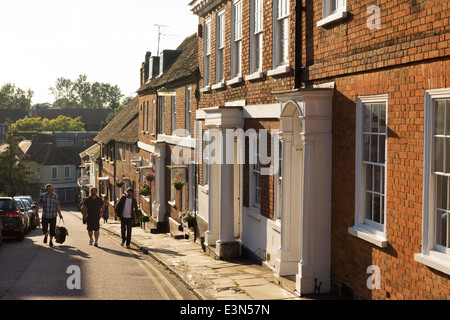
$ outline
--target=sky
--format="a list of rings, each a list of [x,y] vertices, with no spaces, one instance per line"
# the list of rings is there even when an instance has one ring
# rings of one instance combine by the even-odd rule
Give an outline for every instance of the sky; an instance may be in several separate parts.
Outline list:
[[[12,0],[0,0],[0,87],[7,83],[12,83],[24,90],[31,89],[34,93],[32,104],[50,102],[54,102],[54,98],[50,93],[49,88],[54,86],[57,79],[63,77],[75,81],[79,75],[87,75],[87,82],[100,82],[118,86],[125,96],[135,96],[139,86],[140,69],[147,51],[157,56],[158,40],[158,29],[155,25],[165,25],[161,29],[160,51],[167,49],[176,49],[185,38],[197,32],[198,18],[189,9],[189,0]]]

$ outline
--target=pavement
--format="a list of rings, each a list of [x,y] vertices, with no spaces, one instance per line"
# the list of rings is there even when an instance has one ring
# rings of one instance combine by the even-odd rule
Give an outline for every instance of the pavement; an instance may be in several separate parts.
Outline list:
[[[201,245],[190,239],[177,239],[167,233],[150,233],[137,225],[132,231],[132,244],[144,253],[149,255],[174,274],[201,300],[321,300],[325,296],[300,297],[288,286],[283,283],[279,283],[272,270],[249,259],[240,258],[235,261],[223,261],[209,255],[203,250]],[[106,224],[101,218],[100,225],[102,229],[121,238],[120,222],[110,218]],[[81,213],[75,209],[67,211],[81,218]],[[101,245],[101,238],[99,244]]]

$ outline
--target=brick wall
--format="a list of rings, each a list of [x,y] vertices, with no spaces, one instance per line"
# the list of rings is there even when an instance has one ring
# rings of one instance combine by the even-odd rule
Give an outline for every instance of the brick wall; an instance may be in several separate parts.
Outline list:
[[[273,91],[280,91],[294,89],[294,72],[295,68],[294,49],[295,44],[294,39],[295,28],[293,23],[290,24],[289,58],[290,72],[279,76],[267,76],[267,72],[273,69],[272,51],[273,33],[273,9],[272,5],[273,1],[264,1],[263,26],[263,71],[265,75],[263,79],[252,81],[244,81],[240,84],[232,86],[227,86],[223,89],[213,90],[209,93],[202,94],[200,99],[199,108],[223,105],[229,101],[246,100],[246,105],[267,104],[276,102],[271,93]],[[216,59],[216,27],[217,13],[224,8],[225,12],[225,49],[224,80],[225,82],[231,79],[231,18],[232,1],[226,1],[225,3],[215,8],[205,16],[199,18],[199,23],[204,26],[204,22],[209,16],[211,19],[211,61],[210,74],[211,84],[215,85]],[[250,1],[243,1],[242,12],[242,76],[244,77],[250,74]],[[203,57],[204,51],[204,35],[198,39],[198,58],[200,72],[203,79],[204,65]],[[295,1],[291,1],[290,16],[290,22],[295,21]],[[204,86],[201,79],[200,88]]]
[[[333,104],[332,230],[332,276],[335,292],[344,283],[353,288],[355,297],[366,299],[450,299],[450,276],[414,261],[414,253],[421,253],[422,234],[423,152],[424,90],[450,86],[450,58],[413,64],[409,64],[389,69],[336,78],[336,88]],[[383,249],[350,235],[347,230],[354,225],[355,195],[355,123],[356,97],[360,95],[373,95],[388,93],[388,129],[387,154],[386,231],[389,243],[387,248]],[[380,290],[369,290],[365,284],[370,275],[365,272],[370,264],[379,266],[382,274]]]

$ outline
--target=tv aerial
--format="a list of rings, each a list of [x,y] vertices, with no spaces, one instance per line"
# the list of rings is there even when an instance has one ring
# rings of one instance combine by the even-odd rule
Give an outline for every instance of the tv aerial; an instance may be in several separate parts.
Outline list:
[[[170,26],[162,25],[158,24],[154,24],[154,26],[158,28],[158,39],[157,52],[157,56],[161,55],[160,54],[160,44],[161,36],[177,36],[174,34],[163,33],[161,29],[164,28],[170,28]]]

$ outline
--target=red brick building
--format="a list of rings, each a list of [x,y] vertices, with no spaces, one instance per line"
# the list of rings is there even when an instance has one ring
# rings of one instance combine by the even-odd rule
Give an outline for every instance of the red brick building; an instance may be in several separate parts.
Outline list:
[[[261,175],[258,166],[246,165],[230,167],[215,164],[202,168],[198,199],[200,217],[208,223],[205,244],[215,247],[218,256],[226,254],[227,245],[235,242],[264,261],[280,279],[292,278],[298,294],[312,293],[319,285],[322,292],[332,292],[363,299],[450,299],[450,224],[448,217],[450,206],[450,91],[449,4],[445,1],[357,1],[335,0],[297,1],[195,0],[190,2],[191,11],[199,17],[199,37],[198,52],[201,94],[197,116],[204,129],[278,129],[282,147],[280,175]],[[244,146],[246,160],[251,152],[249,143],[238,139],[236,149]]]
[[[302,60],[301,83],[306,86],[326,82],[334,82],[333,108],[332,189],[331,276],[335,292],[347,293],[356,298],[373,299],[450,299],[450,277],[448,203],[448,174],[450,167],[448,127],[443,125],[449,121],[448,103],[450,82],[448,76],[450,69],[449,3],[445,1],[336,1],[337,11],[328,15],[323,9],[331,0],[306,2],[302,19]],[[380,289],[366,284],[371,272],[370,266],[380,267]]]
[[[155,179],[150,182],[151,188],[151,194],[141,197],[141,207],[144,213],[151,217],[151,222],[156,226],[152,232],[166,232],[170,230],[174,235],[182,228],[179,213],[184,210],[189,210],[195,212],[196,168],[193,163],[195,142],[194,137],[195,115],[198,105],[198,85],[199,77],[197,55],[197,36],[193,34],[182,42],[176,50],[164,50],[160,56],[151,56],[151,53],[147,53],[141,69],[141,85],[137,92],[139,96],[139,140],[138,144],[141,163],[140,173],[141,181],[145,181],[145,175],[151,172],[155,173]],[[185,184],[179,192],[172,187],[174,180],[181,181]],[[182,153],[176,151],[181,145],[184,149]]]

